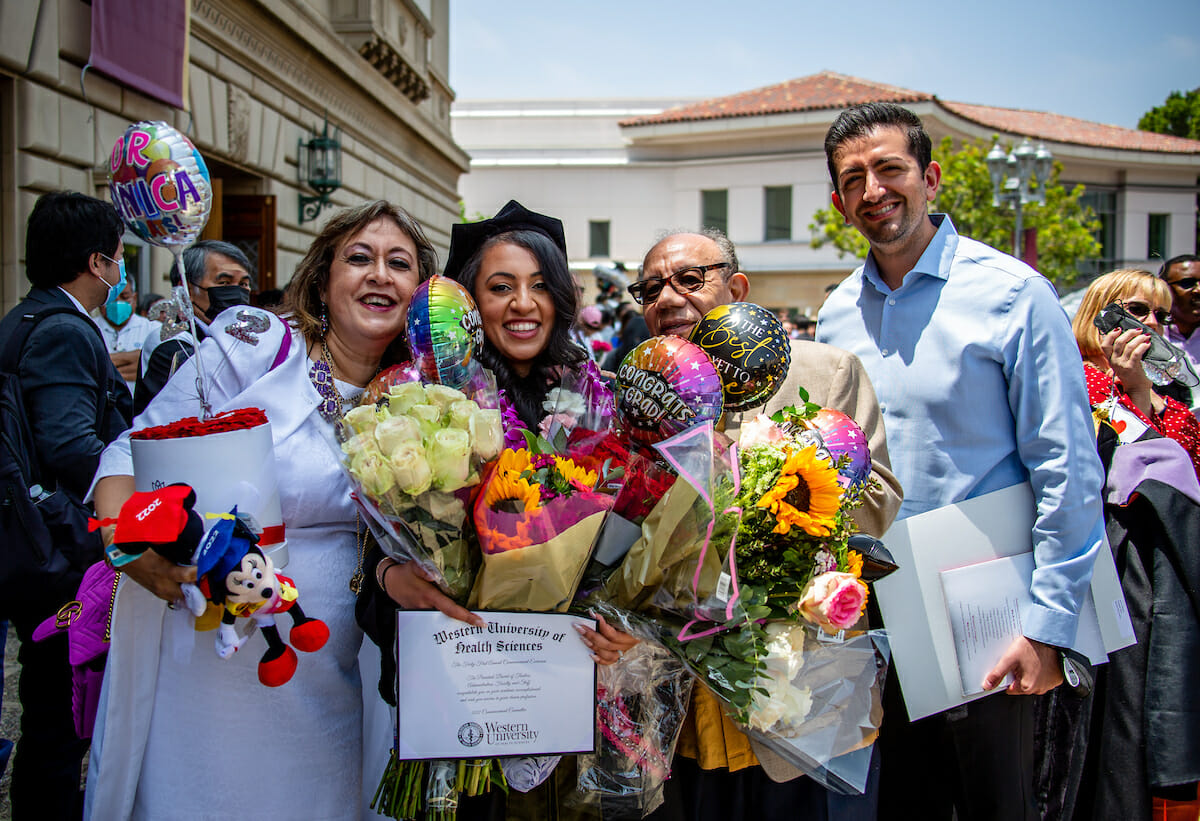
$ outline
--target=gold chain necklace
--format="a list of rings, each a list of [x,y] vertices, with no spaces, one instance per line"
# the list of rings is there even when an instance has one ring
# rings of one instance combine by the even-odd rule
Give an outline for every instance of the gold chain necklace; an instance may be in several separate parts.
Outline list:
[[[364,568],[367,543],[367,530],[363,525],[360,514],[356,511],[355,532],[358,550],[357,566],[349,582],[349,589],[357,596],[361,591],[364,578]]]

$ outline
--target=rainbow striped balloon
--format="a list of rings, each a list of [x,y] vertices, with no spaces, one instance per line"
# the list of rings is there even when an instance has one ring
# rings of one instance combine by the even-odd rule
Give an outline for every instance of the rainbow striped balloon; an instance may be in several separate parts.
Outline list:
[[[459,388],[466,384],[470,375],[469,365],[483,341],[482,323],[478,309],[469,293],[457,282],[444,276],[436,275],[419,285],[413,293],[407,315],[407,335],[413,359],[425,380]]]

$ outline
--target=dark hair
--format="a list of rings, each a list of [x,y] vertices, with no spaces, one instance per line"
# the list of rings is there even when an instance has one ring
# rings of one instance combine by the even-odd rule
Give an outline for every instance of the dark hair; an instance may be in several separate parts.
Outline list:
[[[1173,265],[1191,262],[1200,262],[1200,257],[1195,254],[1180,254],[1165,261],[1160,268],[1157,274],[1158,278],[1165,280],[1170,269]]]
[[[147,292],[139,295],[136,311],[139,315],[145,316],[151,306],[165,298],[161,295],[153,292]]]
[[[872,102],[848,108],[840,114],[827,131],[824,143],[828,170],[835,191],[839,191],[834,157],[839,148],[848,141],[865,137],[877,128],[894,127],[904,132],[907,139],[909,153],[917,162],[923,174],[932,161],[932,143],[919,118],[911,111],[894,103]]]
[[[480,271],[483,257],[488,249],[499,244],[511,244],[528,250],[536,259],[555,308],[555,322],[546,345],[526,377],[520,377],[505,358],[494,349],[486,336],[479,354],[480,362],[492,371],[525,424],[534,430],[545,415],[542,405],[551,386],[556,380],[561,366],[573,366],[587,358],[587,352],[571,341],[570,332],[579,309],[577,292],[563,252],[547,235],[538,230],[522,229],[500,233],[487,239],[454,277],[474,297],[476,280]]]
[[[199,287],[207,268],[207,262],[210,255],[219,254],[228,258],[245,269],[251,275],[252,288],[256,283],[255,270],[245,253],[235,245],[221,240],[200,240],[183,251],[182,256],[186,276],[190,284]],[[172,265],[169,274],[170,283],[174,288],[181,284],[178,259]]]
[[[289,322],[300,331],[310,343],[321,339],[321,291],[325,289],[336,250],[343,241],[354,236],[378,219],[388,217],[413,241],[417,251],[418,281],[423,282],[435,274],[437,267],[437,253],[420,224],[403,208],[381,200],[345,210],[333,216],[314,240],[305,256],[298,265],[284,292],[284,300],[278,313],[289,315]],[[383,358],[383,363],[388,364],[407,358],[407,346],[402,334],[390,345]]]
[[[28,218],[25,247],[26,277],[37,288],[52,288],[72,281],[89,269],[89,258],[99,252],[114,260],[121,242],[124,226],[117,210],[108,202],[78,192],[60,191],[43,194],[36,202]]]

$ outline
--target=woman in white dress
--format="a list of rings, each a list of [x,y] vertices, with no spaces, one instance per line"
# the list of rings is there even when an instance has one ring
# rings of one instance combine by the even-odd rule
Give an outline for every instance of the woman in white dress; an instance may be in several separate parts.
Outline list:
[[[195,363],[204,368],[213,412],[252,406],[264,409],[271,424],[289,556],[286,572],[298,587],[306,614],[324,620],[332,635],[324,649],[303,655],[293,679],[276,689],[261,685],[256,674],[263,640],[253,635],[242,651],[225,661],[215,655],[211,633],[195,633],[187,609],[167,606],[181,598],[180,584],[195,579],[195,567],[177,567],[151,551],[127,565],[113,616],[112,643],[88,772],[87,816],[96,819],[148,818],[359,819],[362,775],[362,690],[358,662],[362,634],[354,620],[355,585],[362,568],[365,534],[327,437],[333,420],[350,407],[379,369],[406,356],[402,333],[412,290],[436,270],[436,253],[418,223],[401,208],[380,201],[336,215],[316,239],[293,278],[282,319],[254,308],[230,309],[215,320],[211,334],[134,424],[137,429],[196,415]],[[104,452],[93,495],[99,517],[115,516],[134,488],[128,433]]]

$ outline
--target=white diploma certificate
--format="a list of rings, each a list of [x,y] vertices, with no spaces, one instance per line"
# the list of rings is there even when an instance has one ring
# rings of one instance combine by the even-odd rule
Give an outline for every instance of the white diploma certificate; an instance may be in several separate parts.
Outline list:
[[[593,620],[567,614],[479,612],[488,625],[480,628],[449,618],[438,611],[397,611],[396,651],[397,665],[397,750],[400,760],[441,758],[445,759],[592,752],[594,748],[596,666],[573,625],[596,627]]]
[[[900,568],[874,584],[910,720],[915,720],[989,695],[977,689],[978,671],[1004,641],[1005,631],[1017,627],[1009,614],[1023,602],[1031,602],[1032,553],[1035,506],[1031,486],[1025,483],[897,521],[882,538]],[[1074,647],[1097,663],[1106,660],[1106,654],[1134,643],[1134,635],[1110,548],[1105,540],[1094,566],[1089,599],[1080,612],[1080,627]],[[958,575],[944,572],[979,564],[978,568]],[[988,620],[987,629],[979,631],[980,619]],[[956,644],[954,621],[958,623],[959,640]]]

